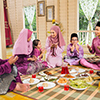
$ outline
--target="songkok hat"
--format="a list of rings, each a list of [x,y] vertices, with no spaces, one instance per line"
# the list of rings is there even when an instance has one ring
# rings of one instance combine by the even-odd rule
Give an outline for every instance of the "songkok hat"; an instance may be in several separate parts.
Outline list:
[[[96,25],[96,26],[100,27],[100,21],[98,21]]]

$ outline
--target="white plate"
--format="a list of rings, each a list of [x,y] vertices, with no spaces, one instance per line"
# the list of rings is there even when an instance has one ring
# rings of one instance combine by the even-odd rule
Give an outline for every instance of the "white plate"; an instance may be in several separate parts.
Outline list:
[[[88,73],[82,73],[78,75],[81,75],[79,76],[77,77],[79,78],[86,78],[90,76],[90,74]],[[89,76],[81,76],[85,74],[86,74]]]
[[[78,73],[79,72],[80,73],[85,72],[85,69],[79,69]]]
[[[82,88],[75,88],[71,86],[69,87],[76,90],[84,90],[88,87]]]
[[[33,85],[39,83],[41,81],[39,79],[33,78],[34,82],[32,83],[28,82],[30,81],[30,78],[23,80],[23,83],[27,83],[31,85]]]
[[[45,71],[42,71],[38,73],[40,74],[39,75],[45,76],[48,75],[43,72]]]
[[[49,80],[53,79],[57,79],[57,77],[51,76],[45,76],[45,79]]]
[[[71,78],[63,77],[67,74],[61,74],[63,75],[59,75],[62,77],[68,79],[66,80],[72,79],[76,79],[76,76],[72,74],[69,74],[75,77],[73,78]]]
[[[70,72],[70,74],[73,76],[75,76],[79,73],[74,69],[73,68]]]
[[[74,69],[71,70],[70,73],[75,73],[73,72],[80,73],[85,72],[85,69],[78,68],[80,69],[77,71]]]
[[[45,83],[49,84],[48,85],[48,87],[43,87],[44,89],[48,89],[52,88],[56,86],[56,84],[52,82],[42,82],[36,85],[38,86],[36,87],[43,86],[42,84]]]
[[[60,83],[58,82],[59,80],[60,79],[56,80],[57,84],[61,85],[62,86],[66,85],[67,83],[68,82],[64,83]]]

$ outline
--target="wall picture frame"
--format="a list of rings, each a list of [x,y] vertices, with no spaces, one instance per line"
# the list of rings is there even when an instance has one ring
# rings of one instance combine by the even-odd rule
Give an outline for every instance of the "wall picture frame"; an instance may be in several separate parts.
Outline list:
[[[40,17],[45,16],[45,1],[38,1],[37,5],[38,11],[38,16]]]
[[[52,20],[53,20],[55,16],[54,17],[55,10],[54,6],[47,6],[46,9],[46,21],[48,22],[52,22]]]

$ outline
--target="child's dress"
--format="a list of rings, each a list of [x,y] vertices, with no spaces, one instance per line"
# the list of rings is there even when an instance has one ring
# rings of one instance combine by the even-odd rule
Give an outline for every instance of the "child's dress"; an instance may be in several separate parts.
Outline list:
[[[40,59],[39,56],[41,53],[41,49],[39,49],[35,48],[33,51],[33,55],[34,55],[39,59],[37,60],[43,64],[43,68],[44,66],[45,68],[49,66],[48,65],[46,61],[40,60],[44,57],[42,56]]]
[[[64,57],[64,61],[71,65],[79,65],[80,58],[81,59],[82,59],[84,54],[83,49],[80,45],[78,45],[79,47],[79,54],[75,48],[73,52],[71,52],[71,48],[69,48],[73,45],[71,44],[70,43],[67,47],[67,56]]]
[[[19,72],[22,74],[26,75],[27,74],[33,74],[38,72],[42,70],[43,68],[42,69],[43,65],[41,62],[37,61],[28,61],[27,59],[33,56],[32,55],[32,54],[29,55],[16,55],[20,58],[15,62],[17,63],[15,63],[17,67]]]

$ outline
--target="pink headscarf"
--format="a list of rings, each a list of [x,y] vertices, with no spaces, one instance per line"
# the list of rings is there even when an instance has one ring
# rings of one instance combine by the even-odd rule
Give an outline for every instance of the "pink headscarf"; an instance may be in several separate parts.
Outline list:
[[[26,54],[27,55],[31,53],[33,49],[32,46],[32,41],[30,40],[29,42],[27,41],[30,36],[32,35],[32,31],[31,31],[28,29],[22,29],[17,40],[14,45],[13,50],[13,55],[20,54]]]
[[[56,37],[52,38],[54,37],[50,36],[48,38],[50,43],[50,47],[52,44],[58,43],[59,47],[64,46],[65,46],[65,42],[59,27],[57,26],[52,26],[50,30],[54,30],[57,34]]]

